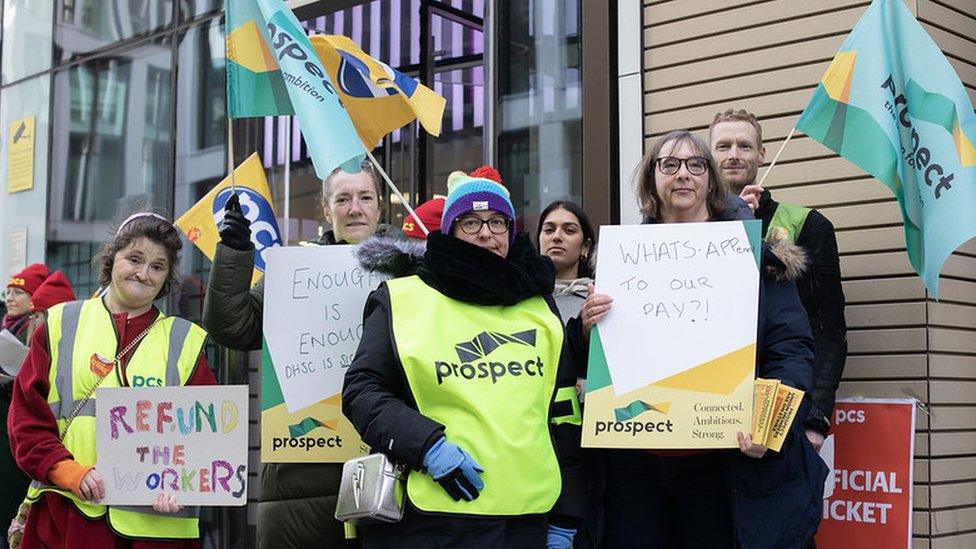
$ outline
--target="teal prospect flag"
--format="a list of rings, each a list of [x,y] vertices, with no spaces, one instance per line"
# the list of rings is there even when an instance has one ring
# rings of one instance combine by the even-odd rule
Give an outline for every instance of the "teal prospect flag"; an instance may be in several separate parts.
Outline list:
[[[901,0],[874,0],[838,51],[795,127],[841,155],[884,183],[894,193],[902,210],[908,258],[930,292],[937,297],[939,276],[945,260],[958,247],[976,234],[976,116],[962,83],[942,53]]]
[[[240,117],[295,114],[306,142],[317,176],[323,180],[337,167],[345,165],[351,173],[357,172],[365,151],[354,126],[331,80],[308,37],[290,9],[280,0],[226,0],[228,24],[228,104],[231,117]]]
[[[226,32],[227,109],[230,118],[243,118],[294,114],[279,66],[265,40],[265,35],[262,29],[265,25],[261,10],[253,0],[225,0]]]

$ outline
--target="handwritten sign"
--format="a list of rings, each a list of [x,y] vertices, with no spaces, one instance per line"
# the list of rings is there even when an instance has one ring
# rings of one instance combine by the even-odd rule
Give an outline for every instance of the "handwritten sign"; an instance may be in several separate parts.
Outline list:
[[[833,414],[831,432],[821,448],[820,454],[832,470],[826,479],[821,522],[815,538],[817,547],[830,548],[859,547],[912,547],[913,469],[915,422],[915,402],[910,399],[846,399],[837,401]]]
[[[265,339],[262,372],[262,462],[342,462],[368,452],[352,425],[341,413],[341,389],[346,370],[351,364],[362,336],[363,309],[368,295],[386,277],[362,269],[354,255],[355,246],[338,245],[317,247],[289,247],[269,249],[265,281],[264,335]]]
[[[610,295],[615,300],[609,314],[591,333],[583,444],[592,447],[663,448],[718,448],[737,447],[735,432],[751,430],[759,283],[760,221],[744,221],[601,227],[596,286],[597,292]]]
[[[340,392],[345,371],[351,363],[362,336],[363,308],[368,295],[384,278],[361,268],[353,253],[355,246],[286,247],[269,249],[265,285],[264,334],[268,349],[288,410],[294,412]]]
[[[242,506],[247,504],[247,480],[248,386],[220,386],[141,388],[101,388],[97,390],[96,429],[97,467],[105,481],[106,496],[101,503],[109,505],[151,505],[160,491],[173,494],[181,505],[226,506]]]

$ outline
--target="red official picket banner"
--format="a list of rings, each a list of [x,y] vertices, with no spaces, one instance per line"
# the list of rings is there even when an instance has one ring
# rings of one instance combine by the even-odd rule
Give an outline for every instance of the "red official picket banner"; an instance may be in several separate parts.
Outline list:
[[[862,547],[910,548],[912,543],[912,502],[915,413],[915,401],[910,399],[846,399],[836,401],[830,434],[819,453],[832,469],[826,480],[821,523],[815,539],[818,549]]]

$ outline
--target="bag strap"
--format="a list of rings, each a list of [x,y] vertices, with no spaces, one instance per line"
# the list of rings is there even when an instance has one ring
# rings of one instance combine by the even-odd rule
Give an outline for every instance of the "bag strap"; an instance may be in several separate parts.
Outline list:
[[[63,442],[70,425],[80,412],[85,405],[93,396],[96,390],[121,361],[149,332],[165,315],[159,314],[154,321],[125,347],[122,351],[118,353],[112,363],[112,367],[105,375],[100,377],[96,383],[76,406],[68,417],[64,426],[58,435]]]

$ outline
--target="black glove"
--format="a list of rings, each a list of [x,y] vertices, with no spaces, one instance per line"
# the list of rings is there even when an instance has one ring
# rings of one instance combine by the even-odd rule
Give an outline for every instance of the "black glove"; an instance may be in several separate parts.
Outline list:
[[[219,233],[223,244],[236,250],[243,251],[249,251],[254,249],[254,245],[251,241],[250,221],[246,218],[242,212],[238,195],[234,194],[228,200],[225,206],[224,216]]]

